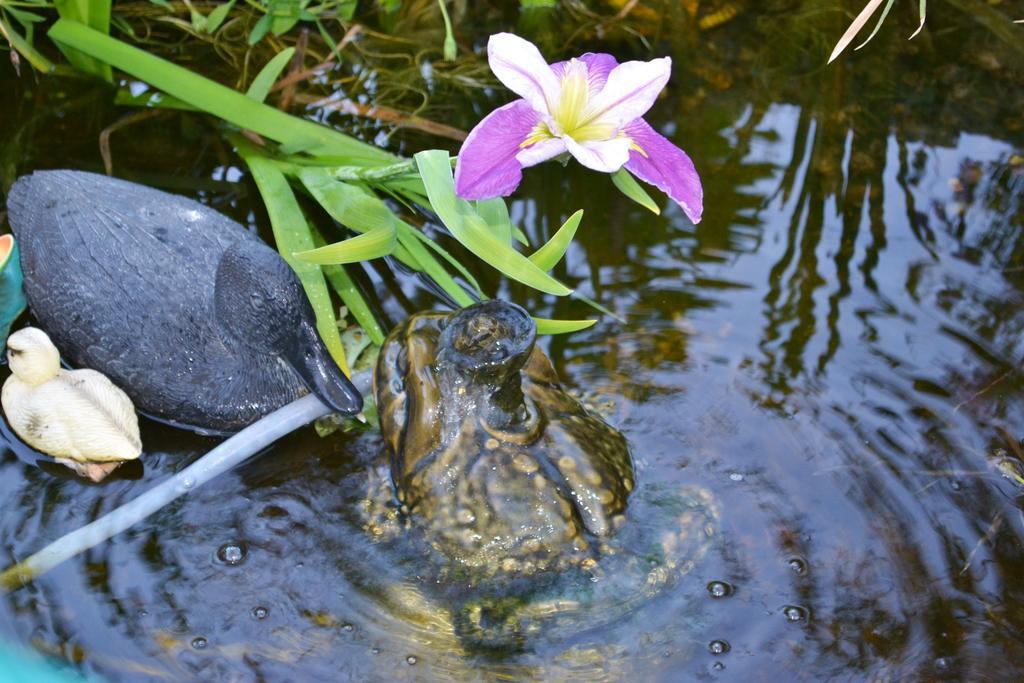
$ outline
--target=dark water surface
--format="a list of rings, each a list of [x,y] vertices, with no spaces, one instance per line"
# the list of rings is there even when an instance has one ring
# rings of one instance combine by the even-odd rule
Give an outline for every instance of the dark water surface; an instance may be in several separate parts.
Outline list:
[[[616,404],[611,421],[628,435],[638,467],[637,503],[629,523],[658,526],[660,509],[643,503],[652,493],[688,486],[710,490],[719,507],[718,544],[674,587],[609,625],[530,641],[523,653],[500,656],[467,650],[453,638],[445,610],[420,597],[413,565],[377,554],[357,523],[364,471],[382,447],[376,434],[318,436],[308,428],[125,533],[0,600],[0,634],[113,680],[298,680],[471,678],[819,680],[827,678],[1014,680],[1024,675],[1024,497],[1017,481],[1024,434],[1020,337],[1024,327],[1024,28],[992,30],[986,3],[931,2],[928,29],[910,44],[914,16],[896,11],[873,44],[826,69],[823,60],[850,17],[824,2],[713,3],[702,11],[738,9],[729,23],[701,32],[678,3],[643,3],[629,20],[599,24],[579,12],[522,15],[486,4],[458,25],[465,45],[482,45],[488,32],[515,28],[540,41],[552,58],[598,48],[637,58],[666,52],[675,58],[673,82],[648,119],[692,154],[706,186],[706,219],[696,228],[673,206],[657,218],[618,196],[604,177],[552,164],[530,170],[512,209],[536,245],[576,208],[586,209],[583,226],[558,275],[621,315],[576,335],[543,340],[566,384]],[[0,559],[11,562],[131,498],[209,449],[216,441],[147,423],[143,478],[93,486],[25,464],[8,451],[0,463]],[[47,166],[99,169],[98,132],[129,112],[110,105],[110,91],[72,80],[19,77],[3,66],[1,177],[5,188],[16,175]],[[267,223],[242,168],[205,118],[171,113],[112,134],[116,174],[195,196],[262,229]],[[422,115],[464,129],[507,97],[499,89],[473,88],[481,62],[469,60],[463,87],[429,56],[401,57],[407,45],[380,49],[339,70],[337,84],[318,87],[384,98],[409,110],[422,101],[399,86],[412,67],[431,98]],[[388,295],[380,308],[392,324],[408,311],[442,305],[414,280],[375,268],[359,276]],[[485,288],[547,317],[586,317],[585,304],[540,296],[478,268]],[[322,118],[403,152],[458,144],[324,112]],[[394,29],[439,46],[434,18],[425,33],[412,19]],[[733,588],[717,599],[707,585],[716,580]],[[215,52],[198,48],[212,70]]]

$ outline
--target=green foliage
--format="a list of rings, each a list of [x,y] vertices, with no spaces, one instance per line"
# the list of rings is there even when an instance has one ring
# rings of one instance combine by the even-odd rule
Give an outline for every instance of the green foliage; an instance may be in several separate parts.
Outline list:
[[[17,3],[6,0],[0,0],[0,34],[8,43],[14,52],[12,58],[17,68],[18,62],[18,55],[25,58],[34,68],[44,73],[50,72],[53,68],[53,64],[33,46],[34,30],[34,25],[45,20],[42,16],[23,9],[24,6],[37,6],[41,9],[47,6],[45,0],[27,0],[21,3]],[[23,33],[19,33],[14,27],[12,22],[20,24]]]
[[[285,34],[296,26],[299,21],[315,22],[322,36],[329,37],[322,22],[328,18],[351,20],[357,6],[357,0],[325,0],[315,5],[309,0],[263,0],[257,4],[265,13],[254,25],[248,38],[249,45],[255,45],[269,33],[278,36]]]
[[[295,47],[289,47],[279,53],[264,66],[253,80],[245,94],[256,102],[264,102],[273,85],[295,53]]]
[[[317,315],[318,327],[332,353],[344,366],[344,356],[328,291],[329,284],[375,341],[384,336],[364,298],[342,265],[389,256],[433,281],[456,305],[465,306],[486,297],[468,268],[439,244],[398,216],[378,193],[434,211],[455,238],[479,258],[502,273],[543,292],[564,296],[574,292],[547,273],[563,256],[578,227],[582,212],[572,215],[547,244],[529,258],[516,251],[511,240],[526,241],[522,231],[512,225],[505,202],[499,199],[472,204],[455,196],[451,160],[446,151],[423,152],[412,161],[402,159],[325,126],[288,114],[261,103],[292,56],[291,50],[283,51],[267,62],[244,95],[77,23],[60,20],[50,30],[51,38],[92,57],[100,59],[161,90],[172,106],[189,107],[217,116],[229,126],[228,135],[252,173],[268,211],[279,251],[298,273]],[[310,225],[297,202],[295,188],[306,192],[338,223],[357,234],[353,237],[328,245]],[[538,328],[544,334],[584,329],[595,321],[539,321]],[[248,130],[279,144],[259,147],[239,134]],[[151,99],[138,104],[153,106]]]
[[[876,36],[894,4],[894,0],[869,0],[860,13],[856,16],[835,46],[829,58],[828,63],[834,61],[849,45],[878,10],[882,6],[882,11],[872,31],[866,39],[854,49],[858,50],[863,47]],[[909,38],[913,39],[923,28],[926,20],[927,8],[927,0],[919,0],[918,10],[919,16],[919,26]]]
[[[111,12],[111,0],[54,0],[54,5],[62,19],[76,22],[89,27],[103,34],[109,33]],[[79,51],[58,43],[56,43],[67,58],[75,67],[84,72],[101,78],[109,82],[113,80],[110,66],[101,59],[91,57]]]
[[[611,175],[613,184],[627,197],[650,211],[656,215],[660,215],[660,210],[657,204],[644,189],[625,168],[621,168]]]

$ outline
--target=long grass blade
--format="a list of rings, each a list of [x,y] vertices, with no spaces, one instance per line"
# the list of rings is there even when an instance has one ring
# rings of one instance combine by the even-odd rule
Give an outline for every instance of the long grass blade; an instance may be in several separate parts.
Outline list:
[[[93,29],[101,35],[109,34],[111,9],[111,0],[54,0],[54,5],[62,19]],[[109,82],[113,81],[111,67],[101,56],[90,55],[84,51],[69,49],[59,41],[55,41],[70,63],[81,71],[97,76]]]
[[[506,243],[511,243],[513,228],[507,206],[502,198],[498,197],[492,199],[480,200],[475,203],[477,211],[486,224],[492,231],[496,238]]]
[[[907,40],[911,40],[921,32],[925,26],[927,13],[927,0],[919,0],[919,24],[917,28]]]
[[[464,307],[475,303],[474,299],[458,284],[437,260],[418,239],[413,228],[399,221],[398,231],[398,238],[401,245],[406,248],[416,261],[418,266],[417,270],[427,275],[454,301],[460,306]]]
[[[303,262],[321,265],[335,265],[349,263],[354,263],[386,256],[392,253],[397,243],[396,231],[393,226],[383,225],[377,228],[351,238],[310,250],[297,252],[293,255]]]
[[[7,23],[1,15],[0,17],[0,33],[10,44],[13,49],[27,60],[34,68],[43,73],[48,73],[52,71],[54,67],[53,63],[44,56]]]
[[[850,44],[875,12],[884,0],[870,0],[867,4],[850,25],[841,37],[834,48],[828,60],[829,64],[833,62]]]
[[[417,153],[415,157],[431,206],[454,237],[475,255],[510,278],[544,292],[560,296],[568,295],[573,291],[553,278],[524,256],[515,250],[506,242],[499,241],[488,228],[484,221],[468,202],[457,197],[448,153],[439,149]]]
[[[583,215],[583,210],[578,210],[566,220],[555,234],[541,247],[529,256],[529,260],[545,271],[551,270],[562,258],[575,235]]]
[[[385,334],[379,323],[356,284],[343,266],[333,266],[329,265],[320,267],[328,282],[339,296],[351,314],[373,342],[379,346],[383,344]],[[314,243],[317,247],[325,246],[326,242],[320,233],[314,228],[312,232]]]
[[[533,319],[536,325],[538,334],[561,334],[574,332],[589,328],[596,324],[597,320],[561,320],[547,319],[534,317]]]
[[[625,168],[622,168],[611,176],[613,184],[627,197],[650,211],[656,215],[660,215],[660,209],[657,204],[646,191]]]
[[[270,106],[256,102],[245,95],[75,22],[62,19],[55,23],[48,33],[51,39],[102,60],[201,110],[218,117],[242,129],[247,129],[283,144],[306,145],[310,152],[346,157],[351,165],[393,164],[398,159],[389,153],[320,124],[289,115]]]
[[[257,102],[264,102],[271,88],[291,59],[295,51],[295,47],[288,47],[277,54],[265,65],[253,80],[246,92],[247,96]]]
[[[884,22],[894,3],[894,0],[888,0],[880,15],[874,28],[870,35],[860,44],[854,50],[859,50],[869,43],[873,39],[880,29]]]

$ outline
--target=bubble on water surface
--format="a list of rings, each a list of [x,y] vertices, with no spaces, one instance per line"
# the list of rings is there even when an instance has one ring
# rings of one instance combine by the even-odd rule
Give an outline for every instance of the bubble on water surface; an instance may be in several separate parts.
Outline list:
[[[266,618],[269,614],[269,610],[265,607],[261,606],[257,606],[252,609],[251,613],[254,618],[258,620],[262,620]]]
[[[729,479],[735,482],[739,482],[744,480],[744,475],[738,472],[734,472],[729,474]]]
[[[938,657],[934,662],[935,667],[940,670],[946,670],[950,668],[952,664],[952,658],[948,657]]]
[[[247,553],[247,549],[244,543],[228,543],[223,545],[218,549],[217,554],[218,560],[225,564],[234,566],[239,564],[245,560]]]
[[[722,655],[727,653],[732,648],[726,640],[712,640],[708,646],[709,652],[714,655]]]
[[[350,623],[346,623],[342,625],[342,630],[346,632],[352,632],[355,630],[355,626]]]
[[[406,661],[410,666],[414,665],[418,662],[418,658],[414,655],[410,655],[406,657]]]
[[[200,650],[205,649],[208,645],[208,640],[203,637],[196,637],[191,641],[191,645],[193,649]]]
[[[721,581],[712,581],[707,585],[707,589],[712,598],[718,599],[728,597],[735,591],[731,584]]]
[[[795,573],[799,575],[805,574],[807,570],[806,562],[802,558],[794,557],[786,561],[790,569]]]
[[[808,613],[806,609],[802,607],[790,605],[783,608],[783,612],[789,622],[805,622],[808,618]]]
[[[725,669],[725,665],[723,662],[717,661],[713,663],[712,668],[717,671],[720,671]]]

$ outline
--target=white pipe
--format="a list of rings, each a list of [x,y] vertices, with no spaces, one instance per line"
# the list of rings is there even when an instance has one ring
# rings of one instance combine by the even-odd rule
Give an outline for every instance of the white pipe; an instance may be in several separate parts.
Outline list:
[[[283,436],[331,412],[315,395],[309,394],[268,415],[224,441],[192,464],[119,508],[53,542],[41,550],[0,573],[0,593],[9,592],[76,555],[129,528],[179,497],[240,464]]]

